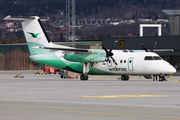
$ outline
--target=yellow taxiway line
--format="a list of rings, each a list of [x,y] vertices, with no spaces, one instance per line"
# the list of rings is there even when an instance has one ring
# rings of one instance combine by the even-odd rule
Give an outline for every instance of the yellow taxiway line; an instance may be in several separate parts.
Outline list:
[[[100,98],[111,98],[124,97],[168,97],[168,95],[109,95],[107,96],[79,96],[82,97],[87,97]]]

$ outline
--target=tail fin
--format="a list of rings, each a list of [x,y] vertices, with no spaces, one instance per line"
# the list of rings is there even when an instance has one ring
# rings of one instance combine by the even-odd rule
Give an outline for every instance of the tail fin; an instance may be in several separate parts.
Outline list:
[[[40,54],[44,54],[48,52],[48,50],[42,49],[37,49],[37,45],[39,47],[50,47],[54,45],[50,43],[50,40],[41,22],[42,21],[46,21],[50,19],[51,18],[46,18],[40,19],[40,18],[36,16],[28,17],[13,17],[9,15],[10,16],[5,17],[4,20],[23,20],[22,25],[24,33],[28,46],[29,50],[31,55]]]

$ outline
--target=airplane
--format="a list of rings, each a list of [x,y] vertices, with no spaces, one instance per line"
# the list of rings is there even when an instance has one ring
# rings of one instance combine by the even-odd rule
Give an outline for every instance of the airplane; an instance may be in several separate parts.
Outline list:
[[[107,49],[102,45],[103,49],[81,49],[54,44],[51,42],[43,26],[42,21],[46,21],[52,19],[48,17],[44,18],[41,18],[37,16],[23,17],[13,17],[9,15],[3,19],[6,20],[21,20],[24,34],[27,42],[30,53],[30,59],[42,65],[48,65],[53,67],[62,69],[78,73],[81,73],[80,78],[82,80],[88,80],[88,75],[121,75],[121,80],[125,81],[129,80],[129,75],[138,75],[143,76],[148,79],[155,79],[154,75],[155,76],[159,76],[159,80],[163,80],[166,74],[171,74],[176,72],[176,70],[171,64],[164,60],[157,54],[153,50],[148,51],[143,44],[144,50],[113,50],[113,47],[117,41],[114,41],[113,45],[112,45],[111,49]]]

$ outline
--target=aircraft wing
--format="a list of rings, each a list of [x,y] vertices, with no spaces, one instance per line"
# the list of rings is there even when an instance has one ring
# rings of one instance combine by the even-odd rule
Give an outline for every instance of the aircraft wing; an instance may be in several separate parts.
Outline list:
[[[56,50],[60,50],[72,52],[93,52],[93,50],[89,49],[84,49],[70,48],[66,48],[52,47],[38,47],[42,49]],[[161,52],[172,52],[175,50],[171,49],[155,49],[152,51],[148,49],[148,52],[158,52],[156,53]]]
[[[64,59],[65,59],[72,62],[104,62],[106,57],[106,55],[104,51],[105,50],[98,50],[84,49],[80,49],[67,47],[63,48],[57,47],[39,47],[37,48],[44,49],[49,49],[51,53],[52,52],[57,51],[59,50],[63,52],[64,54]]]
[[[69,51],[78,52],[93,52],[93,50],[89,49],[84,49],[70,48],[65,48],[51,47],[40,47],[38,48],[44,49],[57,50]]]
[[[173,52],[175,50],[171,49],[153,49],[153,51],[148,49],[148,52]]]

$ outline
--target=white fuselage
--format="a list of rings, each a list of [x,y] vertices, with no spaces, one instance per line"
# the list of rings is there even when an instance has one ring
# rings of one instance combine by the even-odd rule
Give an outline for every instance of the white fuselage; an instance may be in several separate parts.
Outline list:
[[[129,74],[133,75],[134,74],[147,75],[152,74],[150,75],[163,74],[168,74],[175,73],[176,71],[174,67],[170,64],[164,60],[163,59],[159,60],[154,60],[156,59],[150,60],[145,60],[145,57],[148,56],[155,56],[160,58],[156,53],[150,52],[124,52],[121,50],[113,50],[114,55],[113,56],[116,61],[118,65],[115,65],[111,60],[110,64],[108,61],[104,67],[103,64],[104,63],[99,63],[93,67],[96,67],[101,70],[113,73],[114,74]]]

